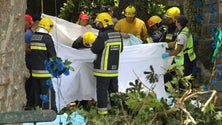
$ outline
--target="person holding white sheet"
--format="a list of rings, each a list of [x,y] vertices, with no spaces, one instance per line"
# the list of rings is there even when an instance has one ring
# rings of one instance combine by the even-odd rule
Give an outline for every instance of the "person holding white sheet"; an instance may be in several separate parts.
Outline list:
[[[176,25],[179,30],[179,32],[176,38],[176,40],[177,41],[168,43],[169,48],[170,47],[174,47],[176,49],[166,53],[161,54],[163,59],[170,57],[171,56],[175,56],[174,58],[174,62],[179,65],[183,66],[184,68],[183,73],[184,71],[184,76],[187,76],[192,74],[193,68],[195,64],[196,56],[195,52],[194,51],[193,40],[192,35],[190,31],[187,26],[188,21],[186,17],[184,15],[180,15],[175,17],[176,23]],[[180,82],[179,85],[180,88],[183,89],[186,87]]]
[[[151,32],[150,37],[152,38],[153,42],[157,43],[158,42],[165,42],[165,39],[167,31],[167,26],[162,24],[162,20],[159,16],[155,15],[153,16],[151,16],[147,21],[149,28]]]
[[[94,33],[92,32],[87,32],[82,36],[84,37],[79,37],[73,42],[72,47],[73,48],[77,49],[86,48],[90,48],[95,41],[96,37]]]

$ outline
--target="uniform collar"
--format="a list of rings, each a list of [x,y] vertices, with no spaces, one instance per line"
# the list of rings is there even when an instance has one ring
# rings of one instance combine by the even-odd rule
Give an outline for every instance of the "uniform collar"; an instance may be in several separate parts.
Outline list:
[[[44,33],[50,33],[45,29],[40,27],[40,28],[37,29],[37,32]]]

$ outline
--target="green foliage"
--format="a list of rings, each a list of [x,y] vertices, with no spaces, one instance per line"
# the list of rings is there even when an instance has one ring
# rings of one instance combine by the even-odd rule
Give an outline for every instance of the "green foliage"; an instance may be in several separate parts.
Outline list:
[[[87,13],[89,15],[92,20],[89,21],[89,24],[93,24],[93,22],[97,14],[101,12],[103,7],[106,5],[110,4],[111,5],[113,4],[111,0],[92,0],[94,1],[84,0],[79,1],[77,0],[67,0],[67,1],[62,8],[61,6],[59,17],[69,21],[72,22],[77,22],[79,14],[82,13]]]
[[[135,82],[136,83],[130,82],[129,85],[132,86],[126,89],[126,93],[137,93],[141,96],[144,97],[145,96],[144,92],[142,92],[143,87],[141,82],[139,81],[141,80],[136,79]]]
[[[178,93],[177,87],[179,81],[188,82],[186,85],[190,85],[189,81],[192,77],[184,77],[182,72],[183,68],[177,65],[173,65],[169,67],[168,72],[175,72],[173,80],[166,85],[170,88],[171,98],[166,99],[162,98],[161,99],[157,98],[156,93],[152,90],[155,88],[149,88],[144,85],[139,78],[132,82],[129,83],[131,87],[126,90],[126,93],[115,93],[111,94],[111,101],[115,102],[116,106],[110,110],[108,115],[102,116],[97,114],[96,104],[89,103],[89,108],[85,109],[85,108],[81,106],[77,106],[72,108],[63,109],[63,112],[70,114],[75,111],[77,111],[85,117],[87,124],[94,125],[100,125],[104,124],[109,125],[163,125],[161,124],[169,125],[173,125],[184,124],[191,125],[193,121],[189,118],[187,113],[183,112],[185,110],[192,116],[195,121],[197,125],[220,125],[222,122],[222,111],[215,111],[214,103],[209,103],[204,111],[202,113],[201,109],[206,101],[209,99],[210,94],[198,96],[194,96],[194,98],[190,98],[184,99],[186,97],[186,92],[182,92]],[[155,74],[151,65],[150,67],[150,71],[145,71],[148,78],[159,76]],[[143,91],[145,86],[149,90]],[[156,84],[155,80],[150,84]],[[153,78],[151,79],[157,79]]]
[[[179,82],[183,81],[184,80],[183,75],[184,75],[183,70],[184,69],[183,66],[180,66],[176,64],[173,64],[169,66],[167,71],[166,74],[170,75],[172,78],[172,80],[167,82],[166,84],[165,82],[165,86],[166,86],[168,92],[173,96],[178,97],[179,91],[178,92],[179,88]],[[183,82],[182,82],[182,83],[186,84]]]
[[[214,117],[217,121],[218,121],[222,121],[222,111],[218,111]],[[222,123],[222,122],[221,122],[221,123]]]
[[[164,5],[167,5],[167,0],[156,0],[155,2],[152,0],[147,0],[148,2],[147,9],[148,7],[147,11],[148,15],[153,16],[153,15],[157,15],[161,17],[163,17],[164,13],[165,15],[166,10],[166,6]]]
[[[101,12],[105,5],[109,5],[114,6],[114,1],[112,0],[92,0],[94,1],[84,0],[79,1],[77,0],[67,0],[67,2],[60,8],[60,12],[59,17],[69,21],[72,22],[77,22],[79,14],[83,12],[89,14],[91,21],[90,19],[89,24],[93,25],[93,22],[97,15],[97,14]],[[121,19],[123,17],[122,12],[126,7],[127,6],[131,4],[135,6],[137,10],[137,17],[141,18],[142,20],[146,22],[148,18],[152,16],[153,15],[158,15],[162,17],[165,12],[165,5],[167,5],[167,0],[142,0],[138,1],[130,0],[122,0],[120,1],[119,2],[119,7],[116,7],[115,10],[114,15],[117,19]]]
[[[59,17],[65,19],[69,21],[74,21],[72,20],[73,14],[73,10],[74,12],[75,5],[73,0],[67,0],[67,2],[63,4],[63,7],[61,7],[60,12],[60,13]]]

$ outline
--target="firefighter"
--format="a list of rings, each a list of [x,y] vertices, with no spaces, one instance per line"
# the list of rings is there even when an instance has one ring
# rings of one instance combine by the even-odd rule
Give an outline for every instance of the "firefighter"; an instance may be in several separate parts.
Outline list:
[[[150,37],[152,38],[153,42],[165,42],[165,39],[167,30],[167,26],[162,24],[162,19],[158,16],[155,15],[155,16],[150,17],[147,22],[149,27],[150,32],[151,30],[151,34]]]
[[[167,30],[166,39],[165,37],[166,41],[166,42],[170,42],[175,41],[177,34],[178,30],[175,23],[176,19],[175,21],[175,16],[181,15],[180,14],[180,9],[177,7],[172,7],[168,9],[165,15],[167,23],[167,28],[168,26]]]
[[[180,15],[175,17],[176,23],[176,25],[179,31],[178,35],[175,42],[168,43],[169,48],[170,47],[174,47],[176,49],[168,53],[163,53],[162,56],[163,59],[167,58],[171,56],[175,56],[174,58],[174,62],[179,65],[182,65],[184,68],[184,76],[187,76],[192,74],[193,66],[194,68],[196,57],[196,53],[195,55],[194,49],[192,35],[187,26],[188,21],[186,17],[184,15]],[[179,85],[181,89],[184,89],[185,87],[181,82]]]
[[[107,114],[109,109],[108,104],[109,94],[118,92],[118,74],[119,64],[120,54],[123,50],[123,42],[121,34],[113,29],[113,25],[112,18],[108,13],[103,12],[103,13],[98,14],[95,20],[95,21],[98,25],[99,30],[100,30],[96,40],[93,44],[91,48],[91,51],[96,54],[96,57],[94,61],[94,75],[96,78],[96,82],[97,102],[98,114],[102,115],[106,115]],[[114,106],[114,102],[113,104],[111,100],[111,106]]]
[[[92,32],[86,32],[83,36],[82,38],[81,36],[79,37],[73,42],[72,47],[73,48],[79,49],[82,48],[90,48],[95,41],[96,37],[94,33]]]
[[[47,84],[47,80],[51,80],[52,75],[47,71],[44,62],[50,58],[56,56],[56,53],[53,40],[49,33],[52,30],[53,26],[53,22],[50,18],[46,17],[41,19],[38,25],[39,28],[36,31],[33,35],[31,39],[31,62],[32,74],[31,72],[32,78],[32,91],[34,94],[34,105],[36,110],[41,109],[47,109],[51,107],[49,107],[50,105],[53,110],[57,111],[55,101],[55,92],[53,88],[49,88]],[[45,97],[49,98],[51,95],[51,100],[45,100],[45,98],[39,98],[41,97]],[[51,94],[49,97],[49,89]],[[51,104],[48,103],[51,102]]]
[[[175,16],[181,15],[180,14],[180,9],[177,7],[172,7],[167,10],[165,15],[167,27],[167,31],[165,39],[166,42],[168,43],[172,42],[173,43],[176,39],[178,31],[177,27],[175,21],[176,23]],[[176,75],[175,74],[174,72],[169,72],[171,73],[166,73],[164,76],[164,83],[166,83],[172,80],[172,75]],[[167,48],[167,52],[168,50],[169,52],[173,50],[174,50],[173,46],[172,48]]]
[[[124,12],[125,18],[122,19],[118,21],[115,25],[114,29],[119,32],[128,34],[128,33],[132,34],[143,41],[144,43],[148,43],[147,42],[148,35],[146,26],[144,22],[140,19],[136,17],[136,8],[133,6],[130,6],[126,7],[126,8]],[[124,35],[125,38],[129,37],[128,35]]]

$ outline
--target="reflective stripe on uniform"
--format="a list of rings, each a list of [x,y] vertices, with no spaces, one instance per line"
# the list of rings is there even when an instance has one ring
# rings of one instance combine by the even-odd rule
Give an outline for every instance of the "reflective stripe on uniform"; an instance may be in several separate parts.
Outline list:
[[[31,50],[45,50],[46,52],[47,48],[46,47],[38,46],[31,46],[31,48],[30,46]]]
[[[33,42],[31,42],[31,46],[45,46],[45,43]]]
[[[108,111],[107,110],[103,111],[98,110],[98,114],[103,115],[107,115],[108,113]]]
[[[104,63],[103,68],[105,70],[109,69],[108,68],[108,62],[109,56],[108,56],[110,51],[110,47],[113,46],[118,46],[119,48],[119,54],[121,51],[121,42],[107,42],[106,45],[106,50],[105,55],[106,53],[104,60],[103,65]]]
[[[114,73],[110,74],[98,72],[94,72],[95,77],[96,76],[107,77],[114,77],[118,76],[118,73]]]
[[[103,115],[109,114],[108,113],[108,111],[98,111],[98,114]]]
[[[31,42],[31,48],[30,46],[31,50],[47,50],[45,43],[33,42]]]
[[[52,77],[52,75],[46,70],[32,70],[32,76],[35,77]]]
[[[168,40],[172,40],[173,39],[173,35],[171,34],[166,34],[166,39]]]
[[[46,77],[52,77],[52,75],[48,73],[49,74],[44,74],[32,73],[32,76],[35,77],[43,77],[41,78]]]
[[[104,70],[98,69],[94,69],[94,72],[98,72],[102,73],[113,74],[118,72],[118,70]]]

